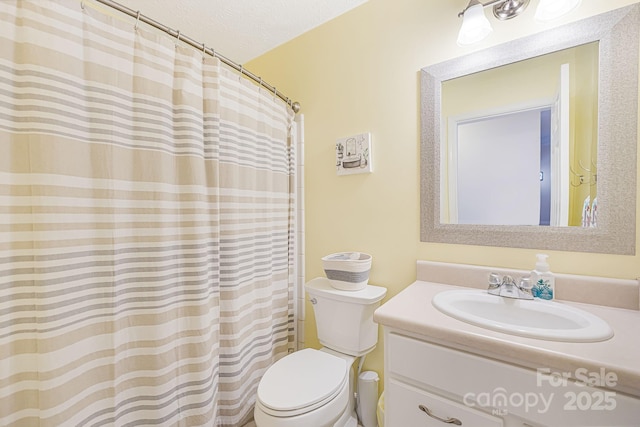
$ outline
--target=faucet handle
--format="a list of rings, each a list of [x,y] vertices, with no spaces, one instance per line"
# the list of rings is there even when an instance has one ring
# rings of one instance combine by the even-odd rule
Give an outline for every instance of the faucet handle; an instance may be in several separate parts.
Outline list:
[[[533,285],[531,282],[531,278],[528,276],[522,276],[524,277],[520,278],[519,285],[520,289],[528,291],[531,291]]]
[[[491,288],[500,286],[502,280],[499,274],[495,273],[491,273],[490,272],[488,281],[490,289]]]
[[[491,273],[490,272],[488,281],[489,285],[487,291],[491,294],[495,295],[499,295],[500,287],[501,287],[502,279],[500,275],[496,273]]]
[[[529,276],[525,276],[520,279],[518,287],[520,295],[519,297],[522,299],[534,299],[532,291],[533,285],[531,282],[531,278]]]

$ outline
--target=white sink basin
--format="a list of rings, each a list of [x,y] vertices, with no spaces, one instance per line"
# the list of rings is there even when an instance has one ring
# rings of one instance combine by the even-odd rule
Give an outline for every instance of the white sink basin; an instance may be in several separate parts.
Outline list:
[[[605,321],[594,315],[583,310],[561,303],[536,299],[532,300],[513,299],[492,295],[482,290],[453,290],[438,293],[432,300],[432,304],[440,311],[452,317],[475,325],[505,333],[526,337],[565,342],[594,342],[607,340],[613,336],[613,330]]]

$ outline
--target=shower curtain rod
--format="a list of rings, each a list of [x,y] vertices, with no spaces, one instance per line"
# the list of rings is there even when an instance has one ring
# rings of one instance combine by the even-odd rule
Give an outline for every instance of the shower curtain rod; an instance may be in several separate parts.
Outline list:
[[[160,23],[140,13],[140,11],[136,11],[111,0],[94,0],[99,3],[117,10],[130,16],[136,19],[136,25],[139,20],[162,31],[195,48],[200,49],[212,56],[219,59],[221,62],[230,67],[252,80],[259,85],[265,88],[281,99],[290,106],[295,113],[300,112],[301,106],[298,102],[294,102],[289,98],[272,86],[262,80],[262,78],[248,71],[241,65],[231,60],[220,54],[211,48],[207,48],[203,43],[199,43],[191,38],[182,34],[179,30],[175,30]]]

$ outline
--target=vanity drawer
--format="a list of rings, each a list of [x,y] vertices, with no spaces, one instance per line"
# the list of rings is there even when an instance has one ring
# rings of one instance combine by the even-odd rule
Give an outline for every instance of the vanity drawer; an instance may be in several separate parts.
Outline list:
[[[393,333],[388,333],[385,345],[388,350],[388,369],[392,375],[403,377],[419,385],[424,385],[432,389],[446,390],[455,394],[462,398],[467,392],[479,392],[491,387],[505,386],[504,377],[514,374],[504,364],[463,352],[436,345]],[[509,367],[517,370],[517,367]],[[536,386],[534,381],[531,385]]]
[[[502,427],[504,423],[501,419],[468,407],[400,382],[394,379],[389,379],[387,397],[385,403],[388,409],[386,414],[385,425],[392,427],[440,427],[456,425],[471,427]],[[454,424],[453,418],[459,420],[461,424]],[[428,415],[425,411],[429,411],[432,415]]]

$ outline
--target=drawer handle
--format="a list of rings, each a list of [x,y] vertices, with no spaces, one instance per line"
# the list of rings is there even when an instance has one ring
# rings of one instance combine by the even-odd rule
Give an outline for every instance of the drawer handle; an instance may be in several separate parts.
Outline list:
[[[427,407],[421,404],[417,406],[419,407],[418,408],[425,413],[430,417],[435,419],[444,423],[460,426],[462,425],[462,423],[459,419],[455,418],[449,418],[445,419],[437,416],[430,411]]]

